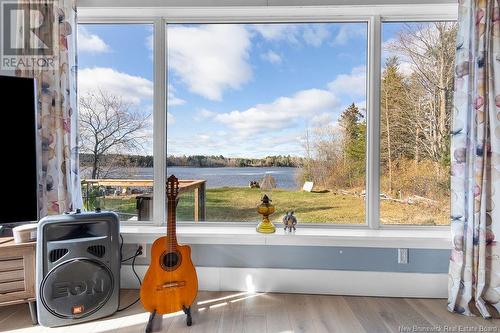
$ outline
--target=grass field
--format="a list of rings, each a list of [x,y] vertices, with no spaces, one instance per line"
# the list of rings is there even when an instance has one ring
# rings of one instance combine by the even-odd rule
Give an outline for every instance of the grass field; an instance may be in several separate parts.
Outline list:
[[[274,221],[280,221],[285,212],[293,210],[300,223],[362,224],[365,220],[365,203],[364,198],[350,195],[335,194],[331,192],[313,193],[298,191],[274,190],[272,196],[273,203],[276,207],[276,212],[270,217]],[[261,194],[260,189],[222,187],[215,189],[207,189],[206,198],[206,212],[208,221],[232,221],[236,222],[247,221],[257,222],[260,218],[256,211],[256,207],[259,202]],[[410,205],[384,200],[381,204],[381,222],[387,224],[409,224],[432,225],[444,225],[449,224],[449,205],[444,203],[438,207],[428,207],[421,205]],[[136,214],[136,200],[132,197],[105,197],[104,205],[101,200],[101,208],[131,214]],[[192,194],[182,194],[177,210],[177,217],[179,221],[189,221],[194,219],[194,206]]]

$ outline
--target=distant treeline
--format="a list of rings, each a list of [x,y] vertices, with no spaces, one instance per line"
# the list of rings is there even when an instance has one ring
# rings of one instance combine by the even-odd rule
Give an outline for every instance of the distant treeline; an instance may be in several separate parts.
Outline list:
[[[197,167],[298,167],[303,165],[303,158],[295,157],[288,155],[284,156],[280,155],[276,156],[268,156],[264,158],[256,159],[258,158],[232,158],[221,156],[223,155],[215,156],[194,155],[192,156],[167,156],[167,166],[174,166]]]
[[[113,164],[117,167],[153,167],[153,156],[132,155],[112,154],[105,154],[100,157],[100,163],[104,166]],[[79,155],[80,161],[81,166],[92,166],[94,159],[94,155],[83,153]]]
[[[171,156],[167,156],[167,166],[198,167],[299,167],[303,165],[304,159],[300,157],[294,157],[289,155],[285,156],[280,155],[276,156],[268,156],[264,158],[231,158],[220,155],[216,156],[192,155],[194,156]],[[107,165],[112,164],[118,167],[153,167],[153,156],[130,155],[112,154],[102,155],[102,164]],[[83,166],[91,166],[93,162],[93,154],[80,154],[80,164]]]

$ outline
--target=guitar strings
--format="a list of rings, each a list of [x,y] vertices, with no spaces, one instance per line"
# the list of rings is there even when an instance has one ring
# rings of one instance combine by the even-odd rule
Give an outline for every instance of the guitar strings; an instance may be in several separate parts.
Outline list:
[[[168,252],[166,253],[167,257],[167,265],[173,266],[173,258],[177,258],[176,265],[179,259],[177,253],[174,252],[176,245],[174,242],[176,238],[175,222],[176,216],[176,200],[178,193],[179,183],[177,178],[173,175],[168,178],[167,191],[168,203],[167,226],[166,248]],[[168,267],[169,273],[169,280],[172,281],[173,273],[172,267]]]

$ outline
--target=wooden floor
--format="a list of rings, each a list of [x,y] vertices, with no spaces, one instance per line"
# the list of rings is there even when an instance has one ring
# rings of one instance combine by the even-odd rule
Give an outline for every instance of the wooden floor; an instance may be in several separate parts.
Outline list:
[[[486,320],[476,317],[467,317],[450,313],[446,309],[446,301],[442,299],[413,299],[312,295],[259,293],[254,294],[235,292],[200,292],[193,317],[195,323],[189,329],[185,324],[185,316],[180,313],[168,315],[157,321],[157,332],[170,332],[174,333],[187,332],[248,332],[252,333],[275,332],[344,332],[348,333],[367,332],[439,332],[436,327],[441,327],[441,332],[500,332],[500,319]],[[127,310],[97,321],[66,327],[51,329],[32,325],[27,305],[0,307],[0,332],[30,333],[35,332],[69,332],[73,333],[143,332],[148,316],[139,304]],[[121,304],[128,304],[136,298],[138,293],[136,290],[123,290]],[[445,331],[443,326],[456,327]]]

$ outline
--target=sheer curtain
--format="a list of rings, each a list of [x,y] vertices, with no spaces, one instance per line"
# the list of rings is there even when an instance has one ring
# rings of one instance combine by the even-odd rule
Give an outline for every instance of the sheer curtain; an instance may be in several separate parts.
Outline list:
[[[39,199],[40,217],[51,214],[56,214],[82,207],[82,200],[80,186],[78,151],[76,88],[76,4],[74,0],[38,1],[19,1],[21,15],[25,15],[23,20],[19,20],[16,28],[18,43],[24,43],[24,47],[21,52],[33,51],[33,40],[39,41],[35,38],[27,39],[25,33],[26,13],[29,13],[31,24],[37,26],[42,23],[33,33],[42,39],[46,37],[51,37],[52,58],[55,66],[32,68],[17,67],[16,76],[33,77],[37,80],[38,106],[38,135],[40,144],[38,157],[39,161]],[[40,47],[37,56],[47,56],[47,51]]]
[[[479,314],[487,318],[500,311],[500,248],[497,237],[500,233],[500,33],[500,10],[498,2],[493,0],[460,0],[459,5],[459,14],[456,58],[454,108],[451,144],[451,160],[452,166],[451,185],[452,197],[451,201],[453,246],[450,261],[448,310],[468,315]]]

